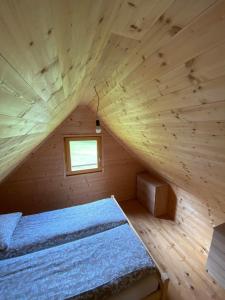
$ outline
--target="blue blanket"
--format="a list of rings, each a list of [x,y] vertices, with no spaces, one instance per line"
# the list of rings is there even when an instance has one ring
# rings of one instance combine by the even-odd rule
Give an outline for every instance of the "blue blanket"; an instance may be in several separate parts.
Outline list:
[[[109,198],[87,204],[32,215],[22,217],[17,226],[14,232],[8,249],[0,252],[0,259],[4,259],[21,255],[46,248],[82,238],[106,230],[110,229],[122,224],[126,223],[126,218],[114,200]]]
[[[125,224],[104,232],[72,242],[22,256],[0,261],[0,281],[1,299],[7,300],[8,299],[30,299],[34,300],[69,299],[83,300],[90,299],[106,299],[110,296],[118,293],[140,279],[147,275],[156,271],[155,266],[151,258],[147,253],[145,249],[128,224]]]

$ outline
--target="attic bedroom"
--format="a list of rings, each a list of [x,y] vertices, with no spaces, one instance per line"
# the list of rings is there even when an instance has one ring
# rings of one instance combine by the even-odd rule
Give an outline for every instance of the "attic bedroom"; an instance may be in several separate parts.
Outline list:
[[[75,299],[80,300],[193,300],[225,300],[225,47],[225,0],[48,0],[0,0],[0,230],[0,300],[20,299],[43,300]]]

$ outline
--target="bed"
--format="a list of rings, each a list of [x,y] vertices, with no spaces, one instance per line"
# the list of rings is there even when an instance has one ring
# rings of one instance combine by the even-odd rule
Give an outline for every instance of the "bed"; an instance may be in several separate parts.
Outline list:
[[[165,300],[168,283],[168,277],[166,273],[161,272],[160,268],[152,258],[150,254],[126,216],[113,196],[112,195],[111,201],[114,211],[120,219],[119,223],[113,223],[114,225],[71,241],[65,239],[63,243],[52,245],[38,251],[33,251],[27,254],[5,259],[0,261],[0,282],[1,298],[5,300],[18,299],[38,299],[42,300],[61,299],[90,300],[90,299],[127,300]]]
[[[115,228],[78,240],[19,257],[3,260],[0,263],[0,287],[2,299],[38,299],[42,300],[47,299],[77,299],[81,300],[90,299],[108,299],[109,296],[116,295],[131,285],[148,276],[157,274],[155,264],[131,229],[128,224],[124,224]],[[155,281],[151,288],[151,292],[158,289],[159,279]]]
[[[30,215],[26,216],[22,216],[16,227],[11,239],[9,247],[5,250],[0,252],[0,259],[4,259],[21,255],[47,248],[67,242],[75,240],[118,226],[127,222],[126,218],[119,208],[115,199],[107,198],[87,204],[79,205],[67,208]]]

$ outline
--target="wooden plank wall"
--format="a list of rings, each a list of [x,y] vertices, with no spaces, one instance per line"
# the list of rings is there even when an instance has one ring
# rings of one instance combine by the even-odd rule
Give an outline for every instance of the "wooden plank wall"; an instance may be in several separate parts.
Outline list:
[[[84,99],[91,99],[94,93],[93,83],[90,84],[93,71],[99,60],[111,33],[112,27],[120,5],[122,1],[93,0],[53,0],[0,0],[0,34],[1,38],[0,49],[0,182],[9,173],[74,110],[78,103]]]
[[[137,157],[148,167],[149,171],[163,178],[172,185],[171,198],[176,205],[175,218],[176,224],[182,228],[193,242],[200,255],[192,258],[198,266],[199,259],[206,258],[211,240],[213,226],[225,222],[225,183],[224,179],[225,171],[225,1],[174,1],[150,27],[139,43],[135,45],[133,39],[128,46],[128,30],[120,37],[114,36],[104,58],[104,65],[108,66],[108,62],[113,59],[118,64],[107,80],[107,84],[99,83],[100,104],[100,116],[114,135],[129,148],[133,150]],[[96,100],[89,104],[93,109],[96,105]],[[123,53],[123,61],[117,62]],[[104,77],[99,68],[99,76]],[[170,207],[174,211],[174,204]]]
[[[94,86],[96,86],[101,97],[107,94],[107,99],[117,106],[105,106],[106,113],[117,117],[114,110],[120,115],[130,115],[130,126],[137,116],[131,112],[135,109],[134,100],[146,111],[149,105],[157,104],[153,99],[165,94],[174,93],[177,89],[182,90],[173,100],[177,110],[181,109],[178,102],[183,93],[190,95],[194,89],[196,93],[191,104],[196,104],[200,92],[206,95],[201,103],[212,102],[208,93],[209,85],[213,85],[217,95],[216,78],[223,80],[224,70],[221,60],[223,56],[224,30],[224,0],[134,0],[130,1],[120,0],[37,0],[0,0],[0,7],[0,117],[0,181],[58,125],[72,112],[78,103],[87,103],[95,97]],[[145,117],[137,110],[139,117],[142,121],[138,128],[139,132],[147,125]],[[191,112],[187,107],[183,107],[178,116],[188,116]],[[203,54],[219,45],[221,50],[208,56]],[[164,98],[165,110],[170,110],[170,99]],[[161,121],[168,117],[164,113],[157,117]],[[178,120],[174,119],[173,125],[178,126]],[[221,103],[217,103],[217,108],[220,112]],[[124,98],[129,99],[125,104]],[[158,113],[153,109],[152,114]],[[211,61],[211,66],[206,65]],[[176,110],[173,117],[177,116]],[[156,129],[160,132],[160,126]],[[214,102],[219,100],[215,97]]]
[[[183,218],[186,226],[193,230],[192,221],[194,222],[197,236],[201,238],[200,229],[205,228],[208,246],[211,233],[211,227],[225,221],[225,184],[224,180],[225,168],[225,1],[174,1],[155,22],[151,25],[139,44],[130,44],[124,55],[124,59],[113,72],[105,85],[100,85],[100,116],[111,130],[126,146],[134,151],[137,156],[149,169],[169,182],[181,188],[174,191],[178,199],[182,198],[182,203],[178,202],[177,217]],[[107,62],[112,60],[118,61],[128,36],[118,38],[116,36],[105,54],[104,65],[108,66]],[[97,101],[91,101],[90,106],[95,107]],[[189,197],[183,191],[189,191]]]
[[[206,257],[211,238],[213,224],[217,225],[225,220],[225,24],[225,0],[133,0],[129,1],[89,0],[76,1],[24,0],[19,1],[1,0],[0,5],[0,67],[1,71],[0,94],[0,180],[4,177],[80,103],[86,103],[95,111],[97,101],[94,91],[95,86],[100,97],[99,115],[116,138],[135,154],[150,171],[171,183],[171,211],[175,211],[176,230],[182,229],[200,254],[193,257],[192,264],[198,266]],[[74,204],[74,194],[77,202],[91,200],[109,192],[120,191],[116,196],[123,200],[134,196],[134,175],[140,167],[123,149],[116,158],[111,146],[104,151],[115,158],[107,160],[106,173],[73,178],[63,178],[62,133],[57,131],[44,145],[34,155],[1,186],[1,209],[18,209],[24,207],[25,213]],[[177,281],[177,291],[181,290],[182,299],[223,299],[209,290],[200,298],[188,283],[189,277],[182,272],[182,257],[170,265],[174,269],[179,264],[177,279],[186,277],[184,284],[186,288],[182,289]],[[80,123],[71,119],[64,123],[65,131],[77,128]],[[107,137],[116,148],[122,149],[111,137]],[[181,237],[178,251],[185,252]],[[198,291],[205,288],[206,284],[199,284]],[[169,235],[162,229],[165,241]],[[176,242],[176,237],[172,236],[171,245]],[[167,254],[167,244],[161,243]],[[205,278],[206,274],[199,272],[199,277]],[[127,185],[123,178],[130,178]],[[160,221],[156,233],[160,230]],[[50,158],[45,158],[49,152]]]
[[[165,16],[173,23],[185,10],[186,19],[189,13],[191,18],[188,24],[180,26],[180,31],[169,39],[162,32],[158,22],[153,25],[155,35],[163,34],[156,49],[149,49],[148,54],[140,65],[133,67],[137,59],[128,54],[124,69],[116,69],[119,73],[114,88],[102,90],[100,110],[101,117],[114,134],[118,136],[127,146],[135,151],[136,155],[163,177],[169,181],[198,196],[211,202],[217,202],[217,206],[224,212],[225,185],[224,183],[225,165],[225,46],[225,1],[217,1],[194,19],[193,14],[198,12],[193,8],[180,11],[172,17],[168,14],[175,10],[173,3],[164,14],[163,23]],[[108,55],[110,60],[117,52],[117,43],[112,43]],[[137,58],[143,50],[142,43],[135,48]],[[203,8],[207,1],[195,1],[194,5]],[[97,101],[93,101],[90,105],[95,106]],[[130,74],[126,73],[130,67]],[[133,52],[133,47],[128,48]],[[108,65],[106,60],[104,65]]]
[[[207,257],[212,237],[213,227],[217,225],[225,222],[224,213],[223,207],[218,207],[217,202],[211,202],[206,199],[200,198],[183,190],[183,189],[175,185],[170,185],[172,186],[170,198],[172,207],[171,208],[172,212],[175,206],[175,221],[177,225],[181,227],[192,240],[198,245],[198,249],[200,253]]]
[[[225,10],[225,0],[136,0],[128,1],[88,0],[76,1],[24,0],[18,1],[1,0],[0,5],[0,32],[1,36],[0,55],[0,180],[1,180],[70,113],[79,102],[86,103],[94,110],[97,102],[94,90],[95,86],[100,97],[100,116],[112,133],[131,150],[135,153],[141,162],[169,182],[180,187],[174,190],[178,200],[182,197],[185,209],[182,209],[182,204],[177,200],[177,216],[181,217],[193,209],[202,220],[202,224],[208,224],[208,219],[215,225],[225,220],[225,186],[224,182],[225,166]],[[181,197],[187,190],[192,196]],[[205,229],[211,232],[207,225]],[[195,227],[198,232],[197,222]]]
[[[32,213],[45,210],[56,209],[107,197],[113,194],[120,200],[134,199],[136,194],[136,173],[142,171],[143,167],[126,151],[115,140],[104,128],[102,135],[103,149],[103,164],[104,168],[103,172],[94,173],[85,175],[65,176],[64,153],[64,148],[63,137],[67,134],[95,134],[95,114],[86,107],[80,105],[63,123],[36,151],[32,153],[28,159],[0,185],[0,211],[3,212],[20,210],[26,213]]]

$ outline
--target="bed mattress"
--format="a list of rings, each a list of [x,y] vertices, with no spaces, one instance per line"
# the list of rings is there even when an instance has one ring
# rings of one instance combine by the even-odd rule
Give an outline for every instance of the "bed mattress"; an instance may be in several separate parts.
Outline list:
[[[74,299],[78,300],[95,299],[106,299],[121,292],[147,276],[157,273],[155,265],[153,261],[142,244],[128,224],[124,224],[115,228],[72,242],[64,244],[47,249],[21,256],[0,261],[0,287],[2,299],[37,299],[41,300],[62,299]]]
[[[0,259],[5,259],[22,255],[50,247],[75,240],[113,228],[127,222],[125,217],[115,200],[109,198],[82,205],[36,214],[22,217],[15,230],[9,248],[4,251],[0,251]]]

